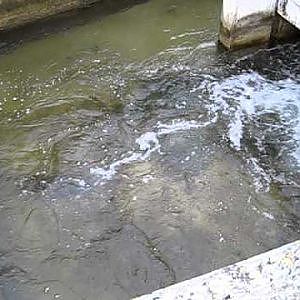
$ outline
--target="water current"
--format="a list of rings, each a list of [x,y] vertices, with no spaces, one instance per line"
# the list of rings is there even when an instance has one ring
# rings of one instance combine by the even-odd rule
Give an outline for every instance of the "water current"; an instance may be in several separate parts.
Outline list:
[[[267,48],[228,53],[217,47],[219,1],[201,0],[152,0],[97,16],[88,10],[76,24],[21,41],[4,43],[0,60],[0,299],[15,300],[65,299],[70,300],[125,300],[216,269],[289,242],[299,239],[300,185],[300,43],[289,43]]]

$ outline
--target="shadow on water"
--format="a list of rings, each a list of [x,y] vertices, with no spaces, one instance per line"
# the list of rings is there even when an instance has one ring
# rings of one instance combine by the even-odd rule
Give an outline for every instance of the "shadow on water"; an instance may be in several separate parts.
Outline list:
[[[104,0],[81,9],[77,9],[64,13],[39,21],[14,29],[4,32],[0,32],[0,54],[6,53],[16,48],[29,41],[44,38],[51,34],[53,34],[69,30],[76,26],[81,26],[87,24],[92,21],[100,21],[105,17],[112,14],[129,9],[132,6],[146,2],[148,0],[120,0],[114,1],[108,0]]]

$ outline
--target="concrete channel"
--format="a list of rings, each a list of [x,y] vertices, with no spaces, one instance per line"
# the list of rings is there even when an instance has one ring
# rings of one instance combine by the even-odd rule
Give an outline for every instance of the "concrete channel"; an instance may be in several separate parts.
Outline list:
[[[299,299],[300,291],[300,240],[299,240],[273,250],[260,254],[248,259],[197,277],[170,286],[140,297],[134,300],[165,300],[236,299]],[[254,0],[250,2],[242,0],[223,0],[221,16],[219,39],[225,48],[232,50],[259,44],[267,44],[273,39],[278,40],[289,39],[299,34],[300,24],[300,0]],[[109,2],[98,0],[0,0],[0,32],[8,31],[27,24],[69,11],[88,7],[98,2]],[[130,155],[129,160],[132,160]]]

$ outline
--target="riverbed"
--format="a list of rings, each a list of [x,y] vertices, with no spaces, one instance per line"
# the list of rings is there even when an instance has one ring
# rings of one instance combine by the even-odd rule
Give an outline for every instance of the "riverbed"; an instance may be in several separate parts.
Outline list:
[[[295,240],[299,239],[300,193],[300,43],[288,43],[267,48],[227,53],[217,46],[219,5],[218,1],[200,0],[152,0],[96,17],[88,18],[86,11],[83,21],[22,41],[7,43],[0,58],[0,300],[39,300],[45,299],[90,300],[125,300],[216,269]]]

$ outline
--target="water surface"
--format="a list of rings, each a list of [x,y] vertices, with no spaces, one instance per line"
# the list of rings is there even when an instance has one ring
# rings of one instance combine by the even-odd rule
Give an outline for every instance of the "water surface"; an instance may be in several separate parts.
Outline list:
[[[249,257],[299,238],[299,174],[300,44],[286,44],[267,49],[257,49],[229,54],[216,47],[218,27],[218,1],[198,0],[152,0],[118,12],[36,39],[25,42],[0,57],[0,219],[1,229],[0,262],[0,286],[3,299],[33,300],[38,299],[128,299]]]

